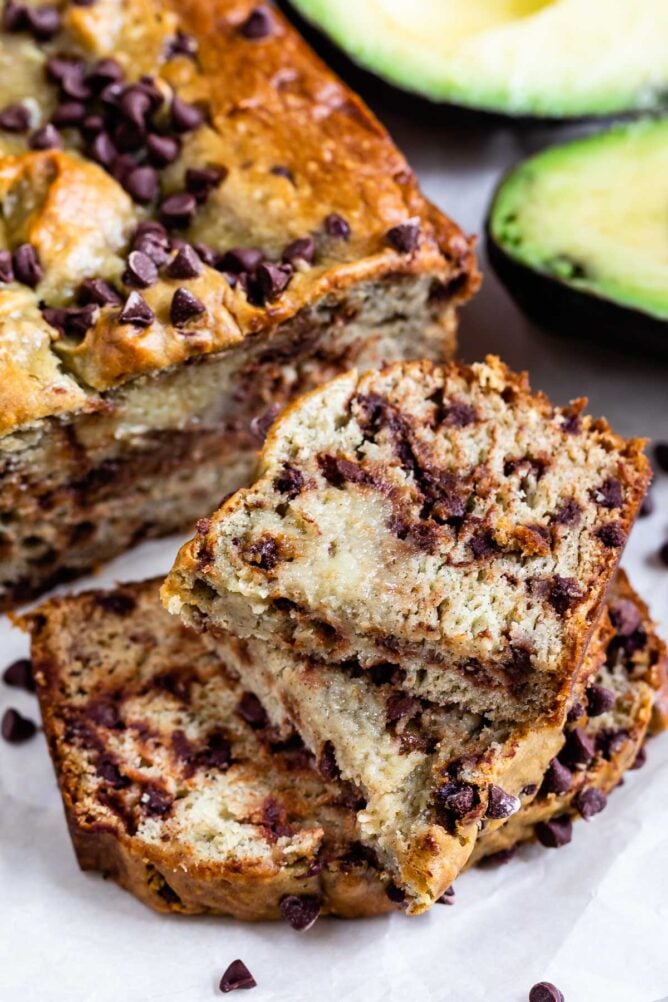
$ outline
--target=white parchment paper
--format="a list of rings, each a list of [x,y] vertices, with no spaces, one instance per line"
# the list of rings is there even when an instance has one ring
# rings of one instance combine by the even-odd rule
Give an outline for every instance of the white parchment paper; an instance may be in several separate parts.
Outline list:
[[[651,742],[647,767],[630,775],[601,815],[575,826],[573,843],[557,851],[528,846],[506,867],[469,873],[457,880],[455,907],[438,906],[420,920],[396,916],[355,923],[323,920],[302,937],[280,924],[244,925],[221,919],[160,917],[100,876],[78,872],[42,734],[23,746],[0,745],[0,1002],[201,1002],[218,997],[217,982],[228,963],[240,956],[258,980],[252,1002],[524,1002],[536,980],[554,981],[572,1002],[667,1002],[668,989],[668,734]],[[488,272],[483,290],[462,319],[462,352],[469,360],[495,350],[514,366],[530,368],[534,386],[548,391],[559,402],[588,393],[592,411],[606,414],[620,432],[668,440],[668,368],[636,359],[632,340],[626,352],[608,351],[554,338],[529,327]],[[558,134],[478,125],[415,124],[386,107],[379,109],[417,169],[429,194],[471,231],[479,232],[487,199],[503,167],[532,148],[558,138]],[[668,534],[668,476],[656,484],[657,513],[637,524],[623,563],[668,634],[668,573],[655,556]],[[144,545],[77,587],[145,577],[168,570],[179,540]],[[3,619],[0,623],[0,653],[3,665],[26,653],[27,641]],[[34,696],[0,685],[0,712],[11,704],[33,718],[38,713]]]

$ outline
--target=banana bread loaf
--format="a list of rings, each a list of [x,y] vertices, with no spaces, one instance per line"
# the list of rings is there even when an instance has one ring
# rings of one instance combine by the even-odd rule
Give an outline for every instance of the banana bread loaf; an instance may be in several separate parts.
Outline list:
[[[0,29],[0,526],[0,609],[8,607],[119,552],[139,538],[181,529],[246,480],[266,423],[292,396],[357,363],[367,366],[420,353],[438,359],[453,353],[455,304],[468,298],[478,281],[470,245],[459,230],[423,198],[403,157],[365,105],[328,71],[275,9],[241,0],[100,0],[41,5],[5,0]]]

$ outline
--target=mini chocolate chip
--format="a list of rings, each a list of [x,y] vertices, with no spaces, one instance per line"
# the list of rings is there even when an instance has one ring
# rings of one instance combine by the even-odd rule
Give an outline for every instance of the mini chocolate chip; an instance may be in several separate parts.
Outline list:
[[[532,987],[529,994],[529,1002],[564,1002],[564,997],[560,990],[552,983],[544,982],[539,982]]]
[[[51,117],[52,123],[57,126],[77,126],[81,124],[86,116],[87,110],[85,105],[78,101],[67,101],[58,105]]]
[[[615,730],[607,728],[597,732],[595,744],[597,750],[606,760],[610,761],[614,756],[626,743],[628,739],[628,734],[624,729]]]
[[[130,594],[125,593],[119,590],[119,591],[104,592],[96,595],[96,604],[107,612],[121,617],[129,615],[136,607],[136,599]]]
[[[446,889],[440,897],[436,899],[436,903],[447,905],[454,905],[456,900],[455,892],[454,887],[450,886],[450,887]]]
[[[259,6],[253,10],[247,18],[241,25],[239,30],[244,37],[250,40],[257,40],[262,39],[272,34],[273,30],[273,20],[269,12],[265,7]]]
[[[609,607],[609,615],[616,632],[621,636],[626,637],[632,635],[639,627],[642,621],[642,617],[638,606],[631,600],[622,598],[615,601]]]
[[[118,150],[122,152],[136,152],[144,145],[146,133],[145,126],[139,126],[129,121],[121,121],[112,128],[111,133],[113,141]]]
[[[208,245],[200,242],[193,245],[193,246],[200,259],[206,264],[211,267],[217,268],[221,259],[221,255]]]
[[[290,181],[294,186],[295,182],[294,176],[292,172],[288,167],[281,165],[275,165],[270,168],[270,173],[276,176],[282,177]]]
[[[654,453],[654,457],[659,468],[664,472],[668,472],[668,442],[659,442],[655,444]]]
[[[315,258],[315,244],[312,238],[307,237],[295,240],[285,247],[282,253],[282,260],[294,266],[298,261],[302,261],[308,264],[312,264]]]
[[[147,158],[155,166],[160,167],[164,167],[176,160],[180,152],[181,146],[180,140],[174,136],[166,136],[155,134],[149,134],[146,140]]]
[[[626,537],[621,523],[617,522],[611,522],[598,528],[595,533],[596,537],[608,548],[619,548],[624,544]]]
[[[3,29],[8,32],[17,32],[26,30],[29,26],[26,7],[18,4],[13,0],[7,0],[3,8],[2,23]]]
[[[95,62],[86,77],[86,82],[93,88],[98,91],[113,83],[121,83],[124,78],[124,71],[120,64],[113,58],[105,58]]]
[[[34,37],[39,41],[47,41],[60,31],[61,27],[61,16],[57,7],[50,5],[44,5],[39,7],[27,8],[26,13],[28,21],[29,29]]]
[[[44,276],[43,272],[36,249],[30,243],[25,243],[18,246],[14,251],[12,257],[14,273],[16,280],[34,289]]]
[[[9,284],[15,280],[11,253],[5,249],[0,252],[0,283]]]
[[[126,269],[123,274],[123,282],[128,285],[134,288],[147,288],[154,284],[158,278],[158,270],[155,263],[147,254],[140,250],[132,250],[128,256]]]
[[[170,278],[183,279],[191,279],[197,277],[202,274],[202,264],[201,260],[193,248],[188,244],[184,244],[178,251],[176,255],[166,268],[166,273]]]
[[[442,785],[435,793],[435,800],[439,812],[446,812],[452,819],[459,820],[465,817],[473,808],[476,802],[477,795],[474,787],[465,782],[451,781]]]
[[[119,323],[124,324],[131,324],[137,327],[148,327],[155,319],[155,314],[143,298],[138,292],[132,291],[127,298],[119,316]]]
[[[44,307],[41,312],[45,320],[52,326],[57,329],[63,334],[76,338],[83,338],[98,317],[98,305],[91,304],[78,308],[54,308]]]
[[[639,749],[633,762],[629,768],[632,770],[637,770],[643,767],[646,763],[647,759],[647,755],[646,748],[642,745]]]
[[[582,703],[577,700],[568,711],[566,719],[568,723],[572,723],[578,720],[585,715],[585,709]]]
[[[622,507],[624,500],[624,493],[622,483],[616,478],[608,477],[600,486],[591,491],[591,498],[599,505],[607,509],[612,509]]]
[[[34,678],[32,661],[26,657],[15,661],[6,668],[3,673],[3,681],[9,686],[23,689],[29,692],[36,692],[36,687]]]
[[[122,84],[118,82],[113,82],[106,85],[101,91],[99,95],[99,98],[102,103],[108,106],[115,112],[124,89]]]
[[[257,269],[255,276],[255,284],[262,302],[271,302],[278,298],[287,287],[292,276],[292,268],[287,265],[276,265],[268,263],[261,263]]]
[[[170,118],[172,126],[176,132],[183,133],[194,131],[202,125],[204,121],[204,114],[201,109],[194,105],[186,103],[175,94],[170,109]]]
[[[36,732],[37,728],[36,724],[31,720],[23,716],[20,712],[13,708],[8,708],[5,712],[2,718],[1,729],[2,736],[7,742],[16,744],[24,742],[33,737]]]
[[[420,232],[420,228],[418,222],[409,222],[395,226],[388,230],[385,236],[388,243],[395,249],[401,253],[412,253],[418,247]]]
[[[611,690],[599,684],[593,683],[587,688],[586,693],[588,713],[590,717],[600,716],[613,708],[616,701],[616,694]]]
[[[561,427],[564,433],[570,435],[580,434],[582,422],[579,413],[564,413],[562,417]]]
[[[645,496],[639,510],[639,517],[647,517],[654,513],[655,507],[654,498],[649,491]]]
[[[0,113],[0,129],[13,133],[22,133],[28,130],[30,123],[30,117],[27,108],[21,104],[12,104],[5,107]]]
[[[265,728],[269,722],[267,715],[260,701],[254,693],[250,692],[244,692],[238,704],[236,710],[240,717],[254,729],[258,729]]]
[[[562,847],[570,842],[572,837],[572,822],[569,815],[561,815],[559,817],[537,823],[534,830],[538,840],[544,847],[555,848]]]
[[[349,224],[343,217],[336,213],[331,213],[324,219],[324,229],[328,236],[335,239],[349,240],[351,229]]]
[[[124,89],[118,102],[118,108],[121,114],[129,121],[141,129],[145,128],[145,119],[151,108],[152,104],[149,94],[140,85],[130,85]]]
[[[575,727],[567,733],[565,744],[558,756],[559,760],[571,768],[577,766],[588,766],[595,754],[595,740],[586,731],[579,727]]]
[[[59,131],[49,122],[46,125],[34,131],[29,137],[28,144],[31,149],[38,150],[61,149],[63,144]]]
[[[170,319],[172,324],[177,327],[184,325],[194,318],[199,316],[206,312],[206,306],[188,290],[182,287],[178,287],[174,293],[170,308]]]
[[[575,798],[575,802],[577,809],[585,821],[591,820],[589,819],[599,813],[606,807],[607,802],[607,798],[604,792],[594,787],[579,791]]]
[[[84,103],[90,100],[92,96],[92,88],[84,76],[85,68],[83,63],[78,61],[70,63],[69,67],[62,76],[59,82],[61,97]]]
[[[220,261],[220,268],[224,271],[229,271],[235,274],[245,272],[253,274],[259,266],[264,260],[264,252],[257,248],[249,247],[234,247],[224,253]]]
[[[223,181],[227,174],[227,169],[220,167],[209,167],[207,168],[187,168],[185,175],[185,184],[186,190],[192,194],[198,203],[204,203],[213,190]]]
[[[196,201],[190,193],[183,192],[170,195],[161,202],[159,208],[160,219],[168,228],[186,228],[191,223],[196,211]]]
[[[446,427],[460,428],[468,426],[476,422],[477,416],[474,408],[467,404],[461,401],[454,401],[448,404],[444,404],[440,409],[438,417],[439,424]]]
[[[169,40],[167,52],[168,58],[176,55],[182,55],[192,57],[197,53],[198,45],[197,41],[192,35],[188,34],[180,29],[178,29],[173,38]]]
[[[304,486],[305,480],[303,473],[296,467],[289,463],[285,462],[280,473],[273,479],[273,486],[278,492],[287,496],[288,500],[294,500],[301,492]]]
[[[149,75],[142,75],[136,85],[140,89],[148,96],[151,104],[151,108],[154,112],[161,107],[165,100],[163,92],[157,84],[155,78]]]
[[[313,896],[286,895],[280,900],[280,911],[283,918],[295,930],[301,932],[306,931],[313,926],[320,914],[321,908],[319,899]]]
[[[567,793],[571,787],[572,783],[572,774],[570,770],[567,766],[560,762],[558,758],[554,758],[550,763],[545,773],[540,793],[561,795]]]
[[[86,710],[86,714],[95,724],[108,729],[116,729],[120,722],[120,718],[118,708],[114,703],[103,698],[95,701],[89,704]]]
[[[104,167],[110,167],[114,162],[118,156],[118,152],[109,134],[105,131],[101,129],[92,139],[89,146],[89,151],[91,158]],[[119,180],[121,179],[115,171],[114,175]]]
[[[549,603],[558,614],[563,616],[570,608],[583,598],[583,592],[576,578],[568,578],[558,575],[554,575],[549,582],[547,595]]]
[[[554,513],[549,521],[556,525],[574,525],[578,523],[581,517],[582,509],[576,499],[571,497],[566,499]]]
[[[330,741],[326,741],[323,745],[317,765],[322,776],[329,781],[337,781],[340,777],[340,771],[337,764],[334,746]]]
[[[98,278],[91,278],[83,281],[79,287],[78,292],[78,299],[80,303],[85,304],[92,303],[101,307],[109,305],[121,305],[123,299],[116,290],[108,283],[102,279]]]
[[[141,795],[140,802],[148,815],[159,816],[164,816],[170,811],[175,799],[164,789],[154,784],[148,784]]]
[[[520,809],[521,803],[518,797],[510,794],[497,785],[490,784],[488,792],[488,804],[486,813],[486,817],[490,819],[504,819],[509,817]]]
[[[156,266],[159,267],[167,263],[170,259],[170,241],[162,238],[157,234],[148,233],[133,238],[133,249],[141,252],[151,259]]]
[[[153,167],[144,165],[137,168],[129,172],[123,180],[123,187],[136,203],[143,205],[147,205],[155,199],[159,190],[159,183],[157,173]]]
[[[257,983],[245,964],[238,958],[228,966],[221,978],[219,985],[219,990],[223,993],[227,993],[241,989],[251,989],[257,986]]]
[[[497,551],[498,547],[491,530],[480,530],[472,535],[469,541],[469,546],[475,558],[480,559],[488,556]]]

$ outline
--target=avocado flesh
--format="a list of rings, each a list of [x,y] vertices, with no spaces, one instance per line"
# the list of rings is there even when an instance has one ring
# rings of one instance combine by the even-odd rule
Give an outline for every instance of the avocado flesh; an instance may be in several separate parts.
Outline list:
[[[508,114],[562,118],[603,115],[658,106],[668,90],[668,2],[664,0],[430,0],[290,0],[302,16],[329,35],[356,62],[394,84],[434,100]]]
[[[663,320],[668,320],[668,118],[618,127],[602,134],[552,148],[525,161],[508,175],[496,192],[487,228],[492,242],[511,260],[571,287]]]

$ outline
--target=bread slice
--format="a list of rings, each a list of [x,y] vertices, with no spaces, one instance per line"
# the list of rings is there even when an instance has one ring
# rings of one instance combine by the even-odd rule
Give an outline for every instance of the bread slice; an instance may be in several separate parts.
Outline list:
[[[200,521],[197,536],[183,547],[162,592],[168,608],[192,625],[221,628],[244,640],[252,638],[331,667],[353,662],[362,671],[389,663],[400,669],[396,688],[409,695],[506,722],[533,721],[542,716],[560,720],[571,695],[572,682],[650,476],[641,440],[621,440],[604,422],[582,415],[583,401],[556,408],[542,394],[532,394],[525,375],[513,374],[492,356],[484,364],[437,366],[427,361],[392,364],[380,373],[349,373],[298,400],[274,425],[262,453],[256,483],[232,496],[212,518]]]
[[[285,899],[300,898],[312,909],[352,918],[377,914],[402,906],[401,895],[370,849],[360,843],[356,820],[359,792],[339,780],[325,777],[299,741],[278,741],[259,706],[204,644],[201,636],[186,629],[159,605],[157,580],[50,600],[20,622],[32,634],[32,653],[45,729],[77,858],[82,868],[101,871],[158,911],[191,914],[210,912],[252,921],[288,915]],[[626,632],[621,649],[629,674],[614,669],[610,684],[627,698],[649,685],[654,691],[662,685],[664,650],[641,603],[625,584],[623,596],[640,612],[642,622]],[[619,697],[611,718],[613,727],[625,726],[637,744],[647,722],[646,713],[635,721],[630,706],[622,713]],[[525,828],[532,792],[522,794],[527,805],[511,819],[514,842],[530,836],[534,821]],[[632,758],[616,742],[610,746],[605,782],[614,786],[611,770]],[[504,847],[492,832],[482,831],[478,846],[489,843],[489,853]],[[612,653],[615,643],[608,625],[601,628],[601,639]],[[590,767],[591,783],[603,784],[604,776]]]

